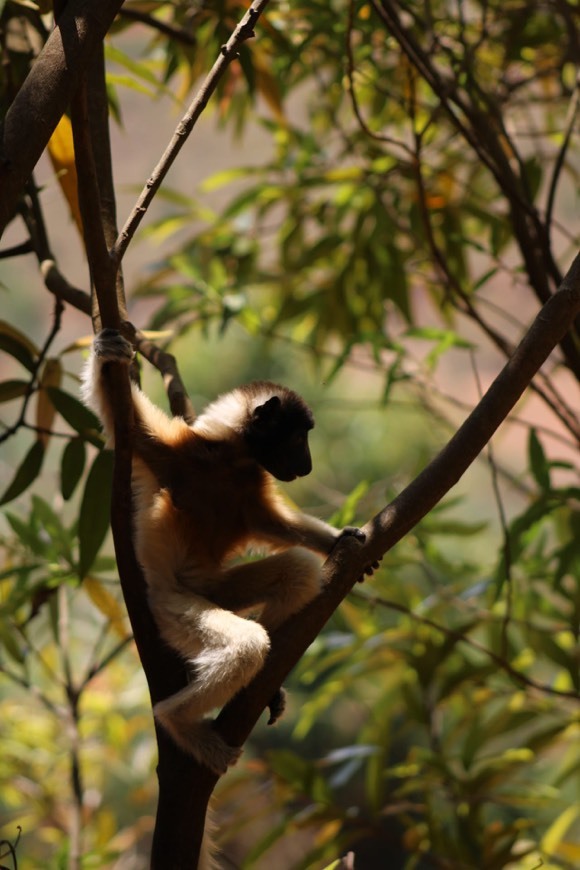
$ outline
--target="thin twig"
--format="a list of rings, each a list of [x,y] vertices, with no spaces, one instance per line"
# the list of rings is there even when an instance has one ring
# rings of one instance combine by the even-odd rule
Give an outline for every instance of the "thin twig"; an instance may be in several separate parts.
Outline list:
[[[197,41],[195,36],[191,33],[183,28],[178,27],[137,9],[123,7],[120,11],[120,17],[139,22],[159,32],[173,40],[177,41],[189,46],[195,46]]]
[[[126,649],[128,645],[132,643],[134,639],[132,634],[124,638],[109,651],[101,660],[90,666],[86,674],[81,682],[82,690],[98,675],[116,658]]]
[[[80,751],[81,741],[79,729],[79,708],[80,692],[75,683],[71,660],[70,620],[68,590],[65,585],[59,585],[57,592],[58,610],[57,633],[56,637],[64,681],[64,690],[68,706],[68,749],[70,768],[70,785],[73,799],[68,821],[69,845],[68,866],[69,870],[80,870],[82,850],[82,822],[84,799],[84,791],[80,759]]]
[[[16,685],[23,689],[30,695],[38,701],[52,714],[59,720],[62,715],[62,709],[47,696],[42,693],[37,685],[19,674],[12,671],[4,665],[0,663],[0,674],[2,674]]]
[[[356,70],[354,57],[353,44],[354,19],[355,5],[354,0],[349,0],[347,29],[345,45],[346,47],[348,90],[353,111],[361,129],[368,137],[376,141],[392,145],[403,150],[407,156],[413,157],[411,150],[406,144],[387,135],[378,133],[370,129],[362,114],[358,100],[354,78]]]
[[[170,407],[173,416],[182,416],[190,425],[195,419],[195,411],[179,374],[175,357],[171,354],[163,350],[146,338],[141,332],[137,331],[135,335],[135,345],[139,352],[161,373]]]
[[[564,137],[556,159],[548,192],[545,219],[546,228],[548,235],[550,235],[557,188],[563,167],[567,151],[575,128],[575,124],[580,100],[580,75],[577,79],[568,111],[566,127]]]
[[[580,696],[577,692],[557,689],[546,684],[537,682],[512,666],[506,659],[457,629],[452,629],[429,618],[418,614],[405,605],[393,600],[374,595],[370,596],[355,590],[351,595],[357,599],[373,606],[378,605],[396,611],[409,617],[415,622],[433,629],[456,641],[467,645],[486,656],[511,677],[520,684],[539,692],[576,701],[580,701]]]
[[[255,0],[222,49],[219,56],[190,106],[178,125],[171,140],[164,153],[148,180],[121,232],[111,250],[111,256],[117,264],[121,261],[128,245],[155,195],[213,93],[228,66],[237,55],[239,46],[245,41],[254,37],[254,25],[270,0]]]
[[[90,295],[85,291],[75,287],[69,283],[65,276],[61,273],[53,259],[41,260],[40,269],[46,288],[58,298],[71,305],[78,310],[88,315],[91,313],[91,302]]]
[[[427,195],[423,173],[422,150],[422,133],[414,129],[415,145],[415,154],[414,169],[418,194],[418,203],[427,242],[432,255],[435,267],[453,292],[450,296],[450,300],[456,307],[477,324],[482,331],[508,360],[514,350],[513,345],[505,339],[503,335],[490,325],[474,305],[455,274],[450,269],[447,259],[436,238],[429,209],[427,205]],[[529,387],[540,396],[575,439],[580,443],[580,426],[576,417],[550,379],[539,370],[534,381]],[[410,113],[413,118],[413,105],[411,101]],[[543,387],[537,381],[543,381]]]
[[[47,356],[50,347],[60,330],[61,326],[63,307],[62,301],[57,297],[55,299],[53,313],[53,322],[50,331],[44,343],[34,364],[29,383],[23,398],[21,409],[16,422],[5,430],[0,436],[0,443],[4,442],[14,435],[25,422],[26,413],[30,402],[38,387],[39,372],[42,365]]]
[[[467,142],[481,161],[489,170],[509,202],[513,231],[534,293],[543,305],[551,298],[553,285],[559,286],[562,278],[551,249],[546,226],[527,194],[525,178],[519,178],[511,166],[509,157],[505,152],[502,138],[494,126],[489,123],[489,118],[473,100],[465,99],[455,78],[441,74],[409,28],[405,27],[396,4],[390,0],[371,0],[373,7],[406,56],[435,94],[454,127]],[[560,345],[567,365],[576,377],[580,380],[580,353],[572,335],[568,333],[562,337]]]

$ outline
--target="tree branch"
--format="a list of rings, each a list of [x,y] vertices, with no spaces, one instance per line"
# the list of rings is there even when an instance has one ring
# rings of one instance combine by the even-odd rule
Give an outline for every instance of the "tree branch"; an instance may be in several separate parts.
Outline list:
[[[404,26],[397,3],[390,0],[372,0],[373,7],[410,62],[433,91],[453,126],[473,149],[475,154],[490,171],[499,188],[508,199],[513,230],[526,270],[530,285],[539,301],[545,304],[552,294],[552,287],[561,281],[561,275],[552,253],[547,226],[528,195],[527,182],[520,158],[512,142],[510,151],[520,167],[520,176],[515,172],[510,162],[510,154],[505,151],[506,135],[501,114],[482,110],[476,99],[466,98],[455,78],[441,75],[431,57],[422,47],[410,29]],[[562,337],[561,348],[568,367],[580,381],[580,352],[573,335],[569,334]],[[576,331],[580,330],[580,319],[575,323]]]
[[[59,120],[66,109],[78,84],[80,74],[86,69],[93,51],[102,41],[124,0],[100,0],[99,4],[90,0],[70,0],[40,54],[6,114],[1,134],[0,147],[0,236],[14,215],[19,197]]]
[[[323,569],[326,584],[322,594],[297,615],[286,622],[272,637],[272,649],[265,666],[256,679],[220,713],[216,727],[223,738],[232,746],[241,746],[274,692],[322,628],[360,575],[364,565],[382,556],[418,523],[458,481],[487,443],[522,395],[534,376],[580,312],[580,253],[576,258],[558,290],[545,305],[511,358],[476,407],[446,446],[423,471],[397,498],[366,525],[367,543],[361,548],[353,539],[345,538],[327,561]]]
[[[254,36],[254,26],[269,0],[255,0],[252,4],[222,49],[220,54],[187,111],[179,123],[171,140],[159,162],[147,182],[131,214],[125,224],[111,252],[116,262],[120,262],[129,243],[156,193],[212,95],[229,64],[237,55],[240,44]]]
[[[142,23],[151,28],[168,37],[168,38],[192,47],[196,46],[196,38],[194,34],[183,28],[176,26],[137,9],[129,8],[124,8],[120,10],[120,16],[126,19]]]
[[[425,516],[456,483],[485,446],[521,396],[533,377],[570,326],[580,310],[580,253],[576,258],[557,293],[545,305],[512,357],[460,429],[443,450],[396,499],[365,526],[367,541],[363,548],[352,538],[343,538],[323,567],[324,591],[303,610],[284,623],[272,636],[272,648],[265,665],[256,678],[223,709],[216,720],[215,728],[230,746],[242,746],[271,698],[358,579],[365,565],[382,556]],[[167,785],[174,797],[171,807],[165,807],[163,820],[165,833],[169,836],[170,853],[155,851],[154,870],[165,867],[184,868],[190,867],[192,856],[182,838],[183,829],[191,830],[190,845],[199,850],[207,804],[217,779],[215,774],[188,759],[188,767],[181,779],[172,768],[166,771]]]
[[[88,127],[99,195],[100,218],[105,244],[108,250],[114,244],[117,234],[117,225],[116,204],[109,130],[109,112],[104,53],[104,45],[102,42],[95,51],[86,73],[88,116]],[[116,293],[120,319],[124,322],[128,317],[122,269],[120,263],[116,270],[115,279]],[[98,316],[98,311],[93,310],[93,322]]]

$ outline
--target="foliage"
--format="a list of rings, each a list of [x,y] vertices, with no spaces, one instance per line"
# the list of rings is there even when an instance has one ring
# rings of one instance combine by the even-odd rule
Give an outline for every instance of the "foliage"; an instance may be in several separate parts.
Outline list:
[[[187,361],[200,394],[258,374],[292,381],[315,396],[320,432],[317,480],[291,495],[317,503],[339,523],[362,522],[418,472],[480,392],[479,380],[509,354],[525,323],[555,288],[578,239],[570,192],[578,183],[576,58],[580,37],[575,3],[393,3],[313,1],[273,6],[217,85],[217,136],[239,135],[259,124],[270,153],[251,165],[225,167],[195,190],[163,188],[164,213],[146,224],[141,238],[165,246],[144,265],[129,303],[149,317],[150,330],[169,330],[184,366],[195,336],[195,359]],[[451,868],[570,868],[580,864],[580,819],[574,802],[578,768],[580,565],[577,465],[578,424],[573,395],[580,372],[578,343],[563,342],[509,431],[454,498],[434,511],[385,557],[381,572],[349,597],[292,676],[292,714],[274,734],[257,731],[252,762],[227,777],[221,790],[224,850],[243,866],[323,867],[352,848],[360,867]],[[29,322],[17,313],[17,274],[7,270],[3,279],[10,318],[0,324],[3,473],[3,565],[0,572],[1,836],[15,845],[18,866],[131,867],[147,853],[153,813],[153,747],[145,695],[106,544],[111,463],[94,417],[79,401],[76,377],[82,342],[64,343],[60,335],[70,311],[57,300],[42,340],[32,341]],[[107,40],[109,110],[122,125],[128,99],[140,99],[152,116],[162,94],[179,104],[211,65],[246,7],[236,0],[205,4],[127,1]],[[12,1],[0,5],[2,110],[10,104],[50,29],[50,4]],[[21,200],[17,241],[3,256],[53,259],[66,274],[68,250],[51,251],[45,193],[30,183]],[[63,119],[48,147],[55,172],[76,223],[80,222],[70,126]]]

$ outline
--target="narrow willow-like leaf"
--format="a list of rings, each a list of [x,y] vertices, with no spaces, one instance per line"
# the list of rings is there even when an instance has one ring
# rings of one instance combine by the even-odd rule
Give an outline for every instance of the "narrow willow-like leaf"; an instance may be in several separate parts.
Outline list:
[[[33,373],[35,365],[34,359],[27,346],[26,346],[13,336],[4,334],[0,334],[0,350],[7,353],[23,365],[29,372]]]
[[[550,490],[550,467],[542,446],[535,429],[531,429],[529,434],[528,449],[530,468],[534,478],[543,491]]]
[[[56,387],[47,387],[47,392],[54,406],[59,413],[73,429],[82,434],[89,430],[98,430],[100,425],[97,417],[76,398]]]
[[[79,540],[79,575],[81,579],[87,574],[91,567],[105,538],[109,525],[111,485],[113,465],[113,454],[109,451],[103,451],[96,456],[87,479],[81,505],[78,530]]]
[[[61,460],[61,492],[65,500],[69,499],[76,488],[84,470],[86,459],[86,448],[84,443],[80,438],[75,438],[68,442],[63,452]]]
[[[7,380],[1,383],[0,384],[0,403],[6,402],[25,395],[28,389],[28,382],[21,380],[14,379],[12,380]]]
[[[13,479],[0,500],[0,505],[6,504],[16,498],[28,488],[39,475],[42,465],[44,457],[44,446],[40,441],[36,441],[29,450],[15,474]]]

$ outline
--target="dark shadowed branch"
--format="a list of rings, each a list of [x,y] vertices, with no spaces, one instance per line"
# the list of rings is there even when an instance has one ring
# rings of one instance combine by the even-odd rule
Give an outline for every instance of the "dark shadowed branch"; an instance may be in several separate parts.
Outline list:
[[[263,669],[247,688],[241,691],[222,711],[216,720],[216,729],[231,746],[242,746],[271,698],[361,575],[365,565],[381,557],[418,523],[452,488],[489,441],[580,311],[580,254],[574,262],[558,291],[544,307],[510,360],[454,437],[441,452],[397,498],[366,525],[367,541],[362,548],[354,538],[344,538],[323,567],[324,592],[299,613],[292,617],[273,634],[271,651]],[[201,838],[206,807],[217,778],[208,770],[193,763],[195,799],[184,779],[171,781],[175,794],[171,817],[164,819],[178,849],[179,831],[190,824],[197,838]],[[174,853],[172,867],[187,867],[187,855]],[[163,867],[160,859],[155,867]],[[167,773],[175,778],[175,771]]]
[[[0,235],[14,215],[19,197],[58,122],[65,111],[95,48],[99,46],[124,0],[100,0],[99,4],[90,0],[69,0],[54,29],[7,112],[2,128],[0,146]]]
[[[522,395],[534,376],[580,312],[580,255],[578,255],[558,290],[540,312],[511,358],[468,418],[444,448],[423,471],[397,498],[366,525],[367,543],[362,548],[351,538],[345,538],[324,566],[324,575],[327,582],[323,593],[299,614],[286,622],[273,636],[271,653],[262,672],[247,689],[240,693],[220,714],[217,727],[226,741],[235,746],[241,746],[275,690],[314,639],[361,574],[364,565],[382,556],[416,525],[454,486],[488,442]]]
[[[363,548],[353,538],[344,538],[323,568],[325,584],[323,593],[298,614],[292,617],[273,634],[271,652],[264,667],[257,677],[226,706],[216,720],[216,729],[231,746],[242,746],[271,698],[358,579],[365,565],[382,556],[413,528],[451,489],[487,444],[580,311],[580,254],[574,261],[559,290],[542,309],[512,357],[457,433],[442,451],[397,498],[366,525],[367,541]],[[187,778],[177,779],[175,771],[166,771],[174,796],[171,812],[164,820],[166,831],[172,834],[172,867],[187,868],[188,855],[180,851],[179,832],[190,825],[196,841],[201,839],[207,803],[217,779],[210,771],[190,762]],[[187,783],[190,775],[195,783],[195,796]],[[163,855],[159,853],[156,868],[163,867]]]

